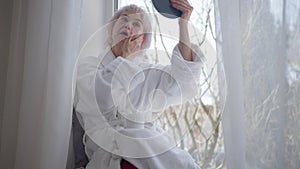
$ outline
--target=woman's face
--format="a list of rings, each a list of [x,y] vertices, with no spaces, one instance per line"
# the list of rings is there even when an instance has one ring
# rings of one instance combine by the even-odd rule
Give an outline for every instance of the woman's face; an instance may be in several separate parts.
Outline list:
[[[126,38],[133,35],[143,34],[144,29],[144,25],[143,21],[142,16],[141,14],[137,14],[134,10],[129,10],[122,12],[122,13],[115,23],[113,27],[112,34],[112,41],[113,45],[117,44],[117,43]]]

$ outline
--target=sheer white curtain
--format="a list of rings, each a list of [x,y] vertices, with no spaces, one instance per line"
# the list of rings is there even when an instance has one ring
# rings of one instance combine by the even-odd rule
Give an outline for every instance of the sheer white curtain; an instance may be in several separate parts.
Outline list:
[[[218,54],[223,61],[226,74],[227,88],[228,92],[223,119],[223,126],[225,142],[226,162],[227,168],[232,169],[240,169],[244,168],[255,169],[264,169],[268,168],[281,169],[285,168],[294,169],[300,168],[300,136],[297,130],[300,126],[300,48],[300,1],[294,0],[215,0],[217,43]]]
[[[4,94],[2,94],[1,103],[3,110],[1,113],[1,137],[0,168],[15,169],[64,169],[66,165],[71,127],[72,103],[72,80],[75,63],[79,48],[80,30],[80,24],[82,0],[67,0],[63,1],[55,0],[13,0],[12,7],[11,28],[9,32],[10,36],[9,46],[9,54],[0,59],[7,62],[5,73],[4,84],[1,85]],[[3,72],[0,77],[4,77]]]

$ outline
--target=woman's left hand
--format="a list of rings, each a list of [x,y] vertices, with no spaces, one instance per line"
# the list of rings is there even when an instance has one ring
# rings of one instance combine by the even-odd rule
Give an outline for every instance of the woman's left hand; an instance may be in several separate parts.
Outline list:
[[[187,21],[190,19],[191,14],[193,10],[193,8],[189,3],[187,0],[171,0],[171,3],[173,7],[183,12],[182,13],[182,14],[180,18]]]

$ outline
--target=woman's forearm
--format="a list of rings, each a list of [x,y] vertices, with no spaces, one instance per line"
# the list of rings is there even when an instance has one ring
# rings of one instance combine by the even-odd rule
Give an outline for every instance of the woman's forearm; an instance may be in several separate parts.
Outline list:
[[[189,35],[188,26],[188,21],[182,20],[180,20],[179,23],[179,43],[178,47],[184,59],[188,61],[193,61],[192,55],[191,44]]]
[[[183,56],[184,59],[188,61],[193,61],[192,55],[191,44],[189,36],[188,26],[188,22],[190,18],[193,8],[189,3],[187,0],[171,0],[171,3],[173,7],[181,11],[182,13],[179,19],[179,44],[178,46],[180,51]]]

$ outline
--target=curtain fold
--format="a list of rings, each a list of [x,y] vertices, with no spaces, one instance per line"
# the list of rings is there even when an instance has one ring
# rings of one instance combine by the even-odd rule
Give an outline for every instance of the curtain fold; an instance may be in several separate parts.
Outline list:
[[[13,3],[12,20],[9,45],[9,50],[7,70],[4,98],[4,105],[2,117],[1,147],[0,160],[0,164],[5,168],[14,168],[15,159],[17,148],[16,146],[17,144],[18,122],[21,99],[22,81],[23,77],[24,61],[25,41],[27,10],[27,6],[25,1],[19,1],[15,0]]]
[[[69,142],[71,127],[73,91],[72,85],[73,79],[73,73],[79,49],[80,31],[80,25],[82,1],[74,1],[70,0],[64,1],[53,0],[49,1],[45,0],[14,0],[13,20],[10,47],[10,52],[8,68],[3,119],[1,149],[1,168],[13,168],[17,169],[21,168],[40,169],[65,168],[68,154]]]
[[[219,80],[219,86],[225,86],[228,87],[220,91],[221,98],[225,98],[226,99],[221,101],[225,103],[224,111],[222,117],[222,122],[224,135],[225,161],[226,167],[230,169],[241,169],[245,168],[245,129],[243,112],[244,114],[244,99],[243,88],[244,90],[243,81],[242,68],[240,28],[239,7],[239,1],[235,0],[219,1],[217,0],[213,2],[215,6],[216,28],[216,32],[217,38],[216,42],[219,67],[224,66],[225,77],[218,77],[223,80]],[[219,72],[219,76],[223,75]],[[223,62],[223,65],[219,64]]]

